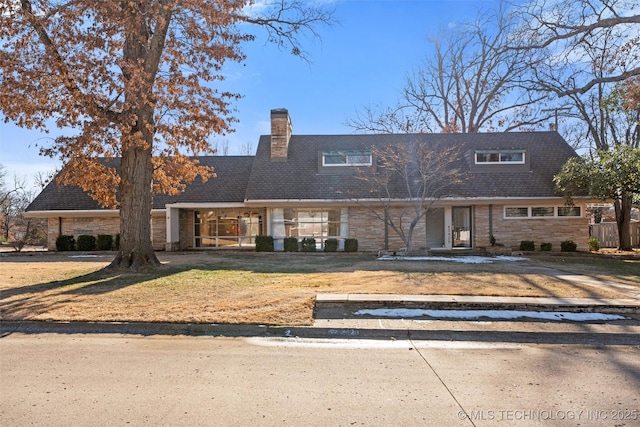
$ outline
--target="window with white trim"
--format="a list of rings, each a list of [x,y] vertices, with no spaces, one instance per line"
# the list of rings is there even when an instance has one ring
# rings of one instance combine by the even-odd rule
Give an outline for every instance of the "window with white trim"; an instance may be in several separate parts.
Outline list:
[[[525,150],[477,150],[475,153],[475,164],[525,164]]]
[[[532,206],[526,207],[504,207],[504,218],[508,219],[531,218],[546,218],[569,217],[582,217],[581,207],[577,206],[573,206],[569,207],[565,206],[560,206],[556,207],[552,206]]]
[[[331,151],[322,153],[322,166],[372,166],[372,155],[370,151]]]

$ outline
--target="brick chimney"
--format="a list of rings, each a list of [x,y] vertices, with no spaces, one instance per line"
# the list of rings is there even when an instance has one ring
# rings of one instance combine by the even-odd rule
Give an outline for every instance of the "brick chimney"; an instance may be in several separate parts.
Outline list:
[[[291,121],[287,110],[283,108],[284,109],[275,109],[271,110],[271,159],[277,159],[286,160],[288,151],[289,140],[290,140],[292,129]]]

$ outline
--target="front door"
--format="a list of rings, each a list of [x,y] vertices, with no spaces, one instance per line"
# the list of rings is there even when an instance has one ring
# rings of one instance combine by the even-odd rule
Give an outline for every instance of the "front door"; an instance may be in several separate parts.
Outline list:
[[[471,207],[452,207],[452,246],[454,247],[471,248]]]
[[[427,210],[426,217],[426,247],[430,249],[438,249],[445,248],[445,210],[442,208],[431,208]]]

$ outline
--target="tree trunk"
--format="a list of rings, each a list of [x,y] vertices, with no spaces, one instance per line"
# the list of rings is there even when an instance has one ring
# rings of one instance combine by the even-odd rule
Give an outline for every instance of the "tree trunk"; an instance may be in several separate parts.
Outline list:
[[[631,194],[627,193],[623,193],[620,199],[617,199],[614,204],[619,241],[618,250],[629,251],[632,250],[630,229],[630,225],[632,202]]]
[[[153,250],[151,239],[151,221],[153,173],[152,155],[155,130],[154,115],[154,104],[152,100],[153,75],[149,74],[145,67],[150,55],[146,47],[150,36],[141,6],[141,14],[129,30],[124,45],[124,78],[134,80],[126,83],[137,89],[127,92],[125,96],[126,103],[132,108],[123,115],[123,124],[131,123],[130,129],[122,134],[122,153],[119,190],[120,194],[120,244],[117,255],[109,268],[127,268],[135,271],[155,268],[160,264]]]
[[[111,263],[110,268],[127,268],[133,270],[141,270],[156,267],[160,264],[154,252],[151,240],[152,179],[153,170],[150,149],[145,150],[135,147],[123,152],[121,168],[120,201],[120,245],[115,260]]]

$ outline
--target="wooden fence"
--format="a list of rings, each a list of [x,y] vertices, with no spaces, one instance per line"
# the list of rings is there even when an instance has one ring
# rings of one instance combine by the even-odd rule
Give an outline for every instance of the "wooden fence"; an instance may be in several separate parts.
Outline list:
[[[610,248],[618,247],[618,240],[617,223],[601,223],[599,224],[594,224],[590,225],[590,237],[593,237],[597,238],[601,247]],[[632,247],[640,247],[640,222],[632,222],[630,226],[631,240]]]

